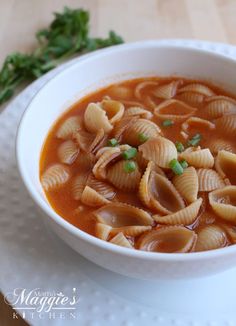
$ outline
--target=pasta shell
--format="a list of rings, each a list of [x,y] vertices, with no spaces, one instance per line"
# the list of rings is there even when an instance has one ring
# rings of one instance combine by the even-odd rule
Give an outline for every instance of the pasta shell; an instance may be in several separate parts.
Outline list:
[[[225,184],[223,180],[218,173],[211,169],[199,169],[197,172],[198,179],[199,183],[199,191],[211,191],[216,189],[221,188],[225,186]]]
[[[108,153],[112,149],[111,146],[105,146],[101,148],[96,152],[95,158],[96,156],[96,159],[98,159],[106,152]],[[127,144],[122,144],[124,145],[119,145],[115,146],[116,150],[120,151],[119,152],[127,150],[131,148],[132,147]]]
[[[107,137],[104,133],[104,130],[100,128],[94,137],[92,142],[88,144],[88,148],[86,149],[85,147],[84,151],[87,152],[95,152],[99,149],[104,146],[104,140],[106,144],[107,142]]]
[[[141,169],[141,170],[145,170],[147,166],[148,162],[148,160],[144,159],[142,153],[140,152],[138,152],[135,158],[138,165]]]
[[[130,145],[126,144],[121,144],[123,145],[119,145],[118,148],[119,148],[121,152],[129,150],[131,147]]]
[[[124,113],[124,106],[121,102],[110,100],[104,100],[100,103],[90,103],[86,109],[84,115],[84,122],[87,130],[92,133],[96,133],[97,132],[102,128],[105,133],[109,133],[113,128],[113,124],[119,121],[122,117]]]
[[[235,244],[236,242],[236,226],[234,226],[226,224],[221,224],[222,229],[223,228],[231,242]]]
[[[49,191],[57,189],[64,185],[69,179],[70,177],[70,172],[69,168],[61,164],[55,164],[46,169],[41,178],[41,184],[45,191]]]
[[[96,135],[83,131],[77,132],[74,136],[74,138],[78,144],[80,148],[84,151],[88,153],[95,151],[99,146],[99,144],[103,141],[104,137],[104,131],[103,129],[99,129],[96,134]]]
[[[137,146],[141,144],[143,142],[139,139],[139,135],[142,134],[149,138],[151,138],[158,137],[161,131],[159,127],[154,123],[148,120],[144,119],[139,119],[136,121],[131,125],[127,128],[123,135],[123,142],[127,143],[133,146]]]
[[[206,213],[208,215],[212,215],[207,211],[206,211],[208,203],[208,194],[204,192],[203,192],[199,194],[200,196],[201,199],[202,197],[202,205],[201,205],[199,213],[201,213],[198,215],[201,215],[200,218]],[[211,220],[211,217],[210,218]]]
[[[93,174],[90,174],[87,181],[87,185],[95,190],[105,198],[110,200],[113,199],[116,194],[115,188],[110,185],[109,184],[95,178]]]
[[[139,187],[139,197],[144,205],[150,208],[155,208],[159,212],[166,214],[173,212],[185,207],[184,203],[181,197],[172,184],[166,177],[156,172],[156,168],[153,162],[149,162],[146,170],[142,177]]]
[[[81,130],[81,131],[76,133],[74,136],[75,141],[76,141],[79,146],[83,151],[90,152],[88,149],[94,140],[94,134],[89,133],[85,131]]]
[[[208,119],[215,119],[227,114],[231,114],[236,113],[236,101],[230,98],[222,96],[216,96],[209,98],[209,99],[204,109],[204,113]]]
[[[127,204],[119,203],[110,203],[93,212],[98,222],[109,225],[114,228],[137,225],[145,226],[153,224],[153,220],[149,213],[141,209]]]
[[[136,87],[134,93],[135,97],[139,100],[142,100],[142,91],[146,88],[148,87],[149,88],[153,87],[158,85],[158,82],[154,81],[143,81],[139,83]]]
[[[126,108],[127,111],[127,108],[132,107],[143,107],[143,103],[137,101],[127,100],[120,100],[122,103]]]
[[[163,168],[169,168],[169,164],[172,159],[177,159],[177,153],[176,146],[169,140],[163,137],[160,137],[156,138],[152,138],[148,140],[143,144],[139,146],[139,150],[142,154],[144,158],[150,161],[152,161],[160,167]]]
[[[129,173],[128,174],[125,170],[125,165],[127,162],[123,160],[120,160],[107,169],[107,180],[117,188],[124,191],[131,191],[137,189],[141,178],[141,174],[137,165],[136,163],[136,168],[133,172]]]
[[[128,226],[116,228],[113,228],[111,232],[112,235],[115,234],[122,232],[125,236],[130,236],[134,237],[138,236],[147,231],[151,230],[153,228],[150,226],[141,226],[137,225],[139,226]]]
[[[58,157],[61,163],[69,164],[69,165],[73,163],[76,159],[79,153],[79,147],[78,149],[76,145],[72,140],[68,140],[59,145],[58,150]]]
[[[195,146],[190,146],[192,147],[187,147],[183,153],[185,154],[189,153],[187,154],[201,150],[201,147],[199,146],[193,147]],[[179,153],[179,157],[181,158],[182,153],[183,152]]]
[[[109,146],[105,146],[101,148],[96,152],[95,156],[97,160],[98,159],[102,156],[101,155],[108,151],[110,151],[111,147]],[[117,146],[116,147],[117,149]]]
[[[57,138],[63,139],[66,140],[72,138],[74,134],[78,131],[83,129],[82,126],[82,118],[78,116],[73,116],[68,118],[63,122],[63,123],[58,129],[56,133]]]
[[[236,186],[226,186],[226,187],[213,191],[209,194],[209,202],[212,208],[217,215],[223,219],[233,223],[236,223]]]
[[[235,137],[236,135],[236,114],[228,114],[230,115],[225,115],[215,120],[215,122],[216,128],[220,130],[224,130],[224,134],[227,135]]]
[[[72,181],[72,185],[71,189],[72,197],[76,200],[81,200],[81,198],[82,194],[87,182],[88,177],[88,173],[83,173],[83,174],[76,175]]]
[[[116,147],[112,148],[109,148],[111,149],[105,151],[99,158],[95,165],[94,164],[93,170],[92,170],[95,177],[100,180],[104,180],[106,179],[107,171],[107,165],[113,160],[118,157],[121,153],[120,149]]]
[[[96,223],[95,229],[95,233],[96,237],[100,238],[101,239],[106,241],[108,239],[110,232],[112,229],[113,228],[108,225],[100,223]]]
[[[151,172],[150,178],[148,184],[148,189],[150,196],[150,202],[148,207],[152,208],[159,212],[163,214],[170,214],[179,210],[185,207],[184,201],[178,192],[170,181],[165,177],[155,172]]]
[[[227,238],[225,233],[224,230],[219,227],[215,225],[211,225],[202,229],[198,232],[198,236],[196,244],[195,251],[204,251],[211,250],[223,247],[225,246],[227,242]]]
[[[133,106],[135,107],[131,107],[127,109],[126,110],[124,116],[136,116],[140,118],[146,119],[150,119],[154,116],[153,115],[150,111],[146,110],[141,107],[137,106]]]
[[[94,103],[90,103],[87,107],[84,114],[84,120],[85,126],[88,131],[92,133],[96,133],[98,130],[103,129],[105,133],[109,133],[113,128],[113,127],[107,115],[105,110],[102,108],[100,104]]]
[[[192,203],[188,206],[176,212],[169,215],[164,216],[154,215],[153,217],[155,221],[161,224],[178,225],[190,225],[194,222],[198,215],[198,213],[202,203],[202,198],[199,198],[198,200]]]
[[[159,167],[158,167],[155,163],[154,166],[152,170],[152,171],[157,172],[155,173],[162,175],[160,176],[166,177],[166,175],[164,171]]]
[[[78,168],[78,171],[87,171],[92,170],[93,165],[94,166],[96,159],[94,154],[90,153],[81,153],[83,154],[79,154],[76,160],[76,164]]]
[[[144,173],[140,182],[139,189],[139,197],[143,204],[148,207],[150,206],[150,198],[151,200],[149,189],[149,181],[151,173],[154,168],[154,163],[151,161],[150,161],[147,166],[145,173]]]
[[[214,164],[214,158],[211,153],[209,149],[207,148],[208,149],[204,149],[188,151],[187,150],[183,152],[179,155],[180,158],[186,160],[188,164],[189,164],[195,167],[196,168],[212,168]]]
[[[204,131],[207,130],[214,130],[215,128],[215,124],[207,120],[196,117],[191,117],[182,124],[182,130],[189,133],[189,132],[193,132],[193,130],[198,131],[198,132],[202,130]]]
[[[114,244],[117,245],[128,248],[133,249],[133,248],[131,244],[128,240],[121,231],[120,233],[119,233],[110,240],[109,242]]]
[[[166,176],[163,170],[157,166],[157,165],[152,162],[145,159],[143,157],[141,152],[138,152],[136,156],[136,160],[138,164],[138,165],[142,170],[146,170],[147,166],[147,165],[152,163],[153,164],[152,171],[154,171],[159,174],[165,177],[166,177]]]
[[[114,138],[115,138],[119,141],[121,140],[122,136],[126,129],[130,127],[138,118],[137,117],[133,117],[127,116],[125,117],[124,117],[116,124],[114,128],[113,133]]]
[[[203,103],[205,96],[199,93],[192,92],[190,91],[186,91],[188,92],[183,92],[177,95],[176,98],[181,101],[188,103],[190,105],[197,106]]]
[[[179,86],[180,82],[180,80],[176,80],[178,81],[173,81],[167,84],[163,84],[158,86],[152,92],[153,95],[158,98],[165,99],[170,99],[175,96],[177,91],[177,87]]]
[[[217,155],[215,165],[216,170],[223,179],[227,178],[229,183],[233,185],[236,185],[236,172],[235,174],[236,166],[236,154],[224,150],[220,150]]]
[[[179,122],[184,120],[192,116],[197,109],[188,105],[181,101],[174,99],[170,99],[172,100],[168,100],[164,101],[160,104],[154,109],[154,115],[160,119],[162,120],[171,119],[171,120]]]
[[[121,102],[112,100],[103,100],[101,103],[102,107],[106,112],[106,113],[109,118],[109,122],[113,125],[119,121],[120,121],[124,113],[125,107],[124,109],[124,105]]]
[[[109,203],[109,200],[108,200],[103,196],[100,194],[95,190],[88,186],[85,186],[81,196],[81,202],[86,205],[89,206],[95,207],[100,206],[102,206]]]
[[[146,233],[141,238],[138,242],[138,248],[141,250],[153,252],[184,253],[191,251],[196,241],[197,237],[196,233],[184,227],[180,226],[170,226],[168,227],[161,227]]]
[[[189,203],[196,202],[199,189],[198,175],[194,167],[189,167],[184,170],[184,171],[182,175],[176,175],[173,179],[172,181],[174,185],[184,199]]]
[[[187,92],[193,92],[207,96],[214,96],[215,94],[209,87],[199,83],[192,83],[185,86],[184,86],[178,90],[178,93]]]
[[[212,96],[205,99],[205,102],[208,103],[213,102],[211,101],[224,100],[229,101],[234,104],[236,105],[236,100],[233,98],[228,96],[218,95],[214,95],[216,96]]]
[[[115,86],[111,86],[108,90],[108,94],[112,97],[110,98],[123,99],[128,99],[133,96],[133,90],[130,88],[126,86],[118,85],[113,85]]]
[[[224,150],[230,152],[234,152],[234,149],[231,143],[230,142],[223,139],[210,139],[208,143],[208,146],[211,151],[214,155],[217,155],[219,151]]]

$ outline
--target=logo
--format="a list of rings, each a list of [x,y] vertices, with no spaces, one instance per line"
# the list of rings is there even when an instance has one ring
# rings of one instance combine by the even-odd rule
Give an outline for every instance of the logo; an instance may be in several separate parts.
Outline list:
[[[52,291],[44,291],[39,288],[32,289],[32,290],[24,288],[15,288],[14,290],[6,295],[4,299],[6,304],[11,305],[14,309],[20,313],[23,319],[37,319],[35,318],[44,319],[57,319],[55,318],[64,319],[68,318],[73,319],[77,319],[78,315],[76,312],[77,306],[79,302],[79,298],[77,294],[77,289],[73,287],[71,295],[66,295],[62,292]],[[17,312],[13,312],[13,319],[18,318]]]

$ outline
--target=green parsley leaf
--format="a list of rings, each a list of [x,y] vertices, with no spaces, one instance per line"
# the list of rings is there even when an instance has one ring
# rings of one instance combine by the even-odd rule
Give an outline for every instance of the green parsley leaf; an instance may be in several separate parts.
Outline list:
[[[37,47],[31,54],[13,53],[7,56],[0,71],[0,104],[4,103],[12,96],[19,85],[24,84],[38,78],[50,70],[56,67],[67,59],[77,54],[81,54],[101,48],[123,43],[123,39],[113,31],[110,31],[107,38],[91,38],[89,34],[89,12],[82,9],[72,9],[65,7],[63,12],[54,14],[54,19],[48,28],[43,29],[37,32],[36,36],[38,43]]]

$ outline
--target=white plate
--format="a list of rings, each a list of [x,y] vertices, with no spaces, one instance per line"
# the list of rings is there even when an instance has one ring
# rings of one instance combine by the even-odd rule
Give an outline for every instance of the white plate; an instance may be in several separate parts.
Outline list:
[[[73,251],[63,243],[44,226],[18,175],[14,151],[15,134],[21,115],[33,96],[50,78],[68,65],[73,64],[74,60],[47,74],[31,85],[14,100],[0,116],[0,260],[1,264],[0,275],[0,288],[4,294],[11,292],[16,288],[25,288],[29,290],[39,288],[43,291],[54,291],[72,295],[72,289],[76,288],[79,301],[72,317],[68,311],[61,315],[59,310],[54,319],[46,313],[31,315],[30,311],[25,310],[25,317],[31,325],[91,325],[104,326],[108,325],[189,326],[231,326],[236,325],[236,269],[210,277],[188,281],[164,281],[152,282],[130,279],[103,269],[91,263]],[[236,58],[236,47],[226,45],[200,41],[182,40],[162,40],[161,43],[169,44],[174,42],[188,47],[203,48],[210,51],[215,51],[231,57]]]

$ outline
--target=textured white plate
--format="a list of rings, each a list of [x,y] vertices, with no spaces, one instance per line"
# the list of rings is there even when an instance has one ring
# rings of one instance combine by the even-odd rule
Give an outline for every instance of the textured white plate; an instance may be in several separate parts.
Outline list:
[[[71,61],[41,78],[31,85],[14,100],[0,115],[0,260],[1,264],[0,273],[0,288],[4,294],[12,291],[16,288],[25,288],[29,289],[40,288],[45,291],[59,291],[71,296],[72,288],[76,288],[80,299],[76,307],[76,321],[67,314],[64,318],[57,314],[55,319],[50,319],[45,313],[41,318],[37,313],[32,317],[29,313],[25,316],[31,325],[91,325],[104,326],[108,325],[189,326],[231,326],[236,325],[236,269],[211,277],[188,281],[166,281],[152,282],[130,279],[105,270],[91,263],[73,251],[63,243],[44,226],[37,212],[18,175],[14,151],[14,147],[16,131],[21,115],[33,96],[52,76],[75,61]],[[215,51],[236,58],[236,47],[200,41],[180,40],[164,40],[160,43],[176,43],[190,47],[202,48],[211,51]]]

